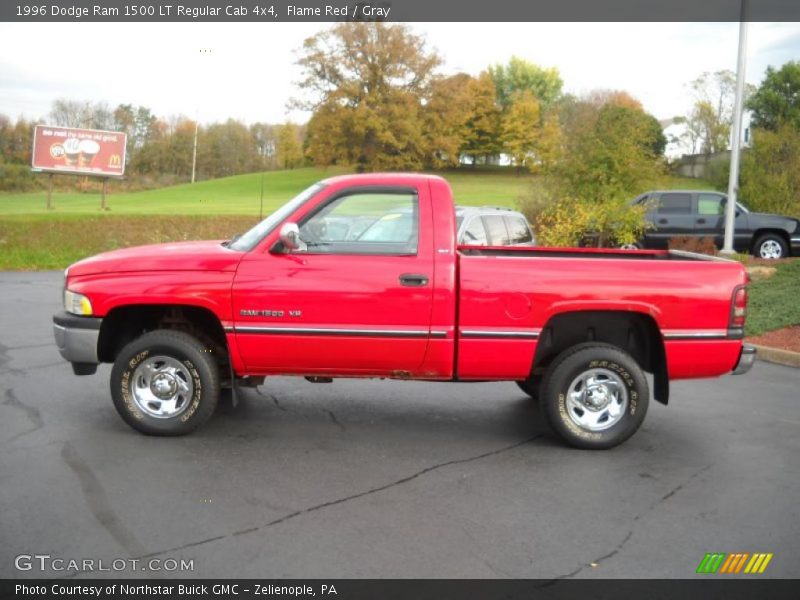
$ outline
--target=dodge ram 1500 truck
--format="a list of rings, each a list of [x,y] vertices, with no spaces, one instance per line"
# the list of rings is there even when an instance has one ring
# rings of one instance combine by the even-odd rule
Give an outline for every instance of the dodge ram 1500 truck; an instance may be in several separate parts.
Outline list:
[[[116,410],[129,425],[145,434],[176,435],[193,431],[213,414],[222,389],[261,385],[269,375],[298,375],[319,383],[335,377],[365,377],[446,381],[513,381],[539,402],[554,430],[570,444],[584,448],[610,448],[630,437],[643,422],[651,395],[645,372],[653,374],[654,399],[667,404],[670,379],[700,378],[747,372],[755,358],[755,349],[742,345],[748,275],[737,262],[678,252],[518,247],[457,246],[454,204],[450,187],[441,177],[410,174],[371,174],[334,177],[313,185],[243,235],[228,241],[171,243],[113,251],[82,260],[65,271],[64,311],[54,316],[55,338],[61,353],[79,375],[95,373],[98,363],[112,363],[111,392]]]

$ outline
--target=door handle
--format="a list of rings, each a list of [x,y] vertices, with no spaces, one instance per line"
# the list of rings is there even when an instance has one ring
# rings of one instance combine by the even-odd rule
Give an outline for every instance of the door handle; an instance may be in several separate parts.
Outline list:
[[[696,222],[698,224],[705,224],[706,222],[707,221],[703,218],[698,218]]]
[[[663,218],[661,219],[659,219],[658,222],[660,224],[668,224],[668,220]]]
[[[401,285],[406,286],[415,287],[419,287],[427,285],[428,281],[428,277],[423,274],[403,274],[399,276],[399,278]]]

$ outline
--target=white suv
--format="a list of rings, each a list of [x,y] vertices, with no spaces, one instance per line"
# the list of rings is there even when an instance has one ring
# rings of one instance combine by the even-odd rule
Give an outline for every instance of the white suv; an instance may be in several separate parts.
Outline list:
[[[456,206],[457,239],[458,245],[488,246],[535,246],[535,239],[533,233],[525,217],[519,212],[499,207],[472,207]]]

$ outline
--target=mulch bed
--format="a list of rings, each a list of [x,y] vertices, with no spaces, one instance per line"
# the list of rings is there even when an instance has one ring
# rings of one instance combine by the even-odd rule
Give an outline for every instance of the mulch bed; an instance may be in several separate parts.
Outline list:
[[[772,331],[756,336],[745,338],[748,342],[768,347],[792,351],[800,353],[800,325],[793,325],[788,327]]]

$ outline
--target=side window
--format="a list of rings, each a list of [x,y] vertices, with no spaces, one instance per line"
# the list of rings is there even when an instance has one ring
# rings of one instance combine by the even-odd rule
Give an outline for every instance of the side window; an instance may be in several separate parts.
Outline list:
[[[306,219],[300,226],[300,238],[307,246],[307,253],[346,254],[413,254],[417,253],[419,219],[417,195],[409,192],[395,193],[366,193],[354,192],[335,199]]]
[[[507,229],[511,244],[520,244],[529,243],[533,240],[527,224],[522,218],[515,216],[504,216],[505,225]]]
[[[485,246],[489,245],[487,235],[481,217],[474,217],[469,222],[462,239],[459,243],[466,245]]]
[[[658,214],[691,214],[692,195],[688,193],[665,193],[660,196],[658,207]]]
[[[719,216],[724,214],[724,197],[718,194],[708,194],[704,193],[698,195],[698,215],[704,215]]]
[[[485,227],[487,231],[490,245],[495,246],[505,246],[509,245],[509,238],[503,218],[501,215],[492,215],[482,217]]]

